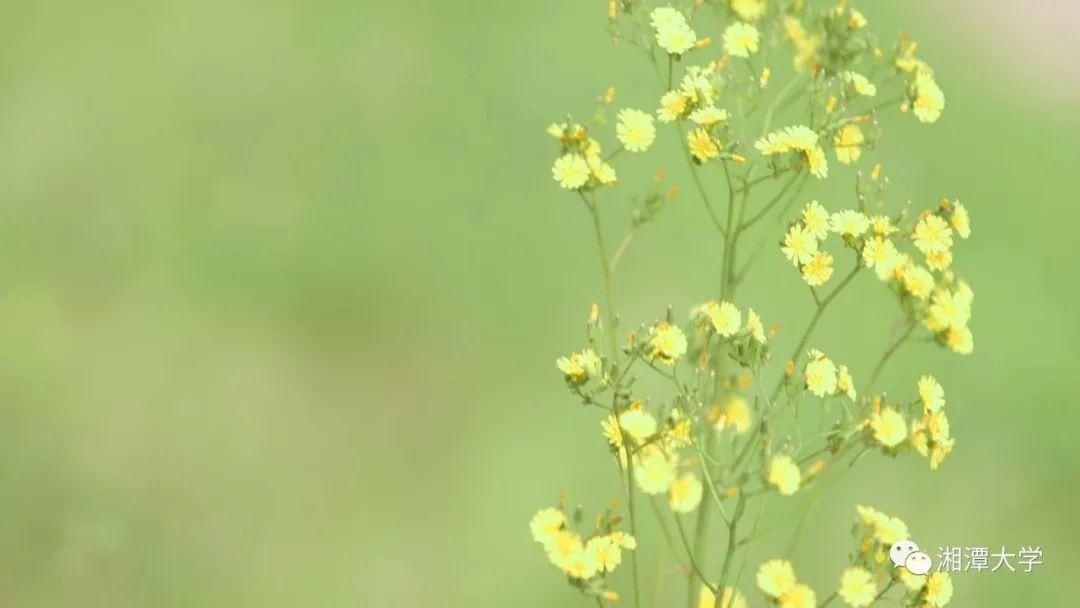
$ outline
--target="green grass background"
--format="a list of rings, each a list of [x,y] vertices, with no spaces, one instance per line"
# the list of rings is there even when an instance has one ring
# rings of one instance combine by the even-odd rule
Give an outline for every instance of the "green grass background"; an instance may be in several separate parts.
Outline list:
[[[542,128],[565,112],[588,113],[594,96],[615,83],[620,104],[652,107],[653,75],[636,53],[607,42],[601,2],[304,2],[20,2],[0,23],[0,606],[584,606],[528,537],[527,519],[564,489],[595,511],[618,491],[595,422],[565,393],[553,358],[580,345],[582,317],[600,293],[588,218],[550,179],[551,145]],[[864,10],[885,39],[902,27],[915,34],[948,96],[948,110],[933,128],[892,116],[874,159],[887,165],[894,205],[959,196],[973,212],[974,237],[958,248],[957,266],[975,286],[975,355],[963,359],[924,345],[905,349],[887,375],[892,390],[912,391],[918,374],[932,369],[945,385],[958,449],[935,475],[921,459],[869,457],[830,492],[815,513],[795,558],[798,574],[825,595],[836,583],[847,553],[854,503],[868,503],[906,519],[922,545],[1042,545],[1046,564],[1033,574],[957,574],[955,607],[1060,606],[1080,564],[1076,515],[1079,492],[1077,366],[1077,104],[989,57],[995,40],[960,36],[956,24],[920,3],[865,3]],[[624,258],[618,292],[629,321],[650,321],[670,303],[680,312],[716,292],[720,252],[665,129],[659,146],[684,193]],[[840,301],[814,342],[864,378],[885,341],[893,309],[882,289],[864,277]],[[766,257],[739,300],[785,326],[777,348],[785,354],[811,310],[804,288],[778,255]],[[848,204],[851,172],[806,192],[834,208]],[[756,561],[783,549],[790,530],[780,530],[751,552]],[[653,171],[655,160],[618,165],[628,183]],[[662,570],[662,591],[679,592],[679,574]],[[651,594],[656,552],[642,551]]]

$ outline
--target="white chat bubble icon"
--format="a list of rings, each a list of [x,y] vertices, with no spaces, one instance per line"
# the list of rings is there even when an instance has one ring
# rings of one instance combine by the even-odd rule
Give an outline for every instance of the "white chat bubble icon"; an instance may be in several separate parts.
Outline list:
[[[910,540],[902,540],[892,544],[889,551],[891,560],[896,567],[903,567],[908,557],[913,553],[919,551],[917,544]]]
[[[905,566],[910,573],[914,575],[925,575],[930,572],[932,565],[930,556],[923,552],[917,551],[910,554],[905,562]]]

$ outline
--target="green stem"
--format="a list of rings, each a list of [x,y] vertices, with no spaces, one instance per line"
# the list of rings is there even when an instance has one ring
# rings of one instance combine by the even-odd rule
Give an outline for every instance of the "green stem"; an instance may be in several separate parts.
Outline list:
[[[680,518],[676,513],[674,518],[685,550],[686,550],[693,571],[701,582],[712,591],[715,593],[716,588],[709,583],[705,574],[695,558],[695,552],[692,550]],[[693,587],[693,578],[691,577],[690,581],[691,591]],[[692,594],[691,596],[691,604],[692,602]]]
[[[889,360],[908,339],[911,335],[916,327],[917,323],[913,321],[908,324],[902,335],[889,346],[875,367],[864,389],[864,393],[868,393],[872,388]]]

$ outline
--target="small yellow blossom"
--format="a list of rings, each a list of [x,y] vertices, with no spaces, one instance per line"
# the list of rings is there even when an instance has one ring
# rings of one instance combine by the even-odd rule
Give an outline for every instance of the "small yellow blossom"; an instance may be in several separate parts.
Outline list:
[[[678,358],[685,354],[687,347],[687,338],[680,328],[664,321],[651,329],[648,345],[650,349],[649,356],[671,366]]]
[[[669,505],[674,512],[681,513],[689,513],[696,509],[700,502],[703,494],[703,486],[696,476],[691,473],[686,473],[673,482],[668,490]]]
[[[677,464],[676,459],[667,455],[660,449],[654,445],[647,445],[641,449],[634,466],[634,478],[641,491],[647,494],[653,495],[665,493],[675,480]]]
[[[967,355],[973,353],[973,336],[971,330],[965,326],[963,327],[953,327],[948,330],[945,338],[947,346],[955,352],[959,354]]]
[[[901,268],[900,273],[900,280],[904,290],[913,296],[921,300],[927,300],[934,287],[934,278],[928,270],[920,266],[910,263]]]
[[[873,578],[870,572],[860,567],[853,567],[844,571],[837,594],[850,606],[854,608],[862,608],[868,606],[874,601],[877,591]]]
[[[852,210],[845,210],[833,214],[830,218],[830,229],[835,232],[843,236],[851,236],[857,238],[861,236],[869,229],[870,223],[868,219],[863,213]]]
[[[719,149],[707,131],[701,128],[698,128],[687,135],[690,151],[694,158],[703,163],[711,159],[718,157],[720,153]]]
[[[745,398],[739,395],[732,395],[728,399],[720,411],[719,417],[716,423],[717,430],[723,430],[727,428],[734,428],[736,433],[741,434],[745,434],[750,430],[752,422],[751,411],[748,403]]]
[[[932,252],[948,251],[953,244],[952,235],[952,230],[944,219],[936,215],[927,213],[923,216],[916,225],[912,234],[913,242],[918,249],[925,254]]]
[[[860,11],[853,9],[852,8],[848,25],[849,25],[850,29],[856,30],[865,27],[868,23],[868,21]]]
[[[925,589],[925,595],[926,603],[936,608],[940,608],[945,606],[951,601],[953,594],[953,586],[949,572],[933,572],[927,578]]]
[[[684,15],[676,9],[669,6],[656,8],[650,14],[651,22],[656,31],[656,37],[658,45],[671,55],[681,55],[695,47],[697,43],[697,37],[695,33],[690,27]]]
[[[810,261],[802,267],[802,275],[804,280],[809,286],[814,287],[824,285],[831,277],[833,273],[833,256],[825,252],[817,252]]]
[[[857,95],[866,96],[875,96],[877,92],[876,85],[873,84],[863,75],[853,71],[847,71],[842,74],[845,83],[849,84]]]
[[[727,120],[728,114],[725,110],[716,108],[715,106],[708,106],[698,109],[692,112],[689,117],[692,121],[699,125],[707,127],[722,121]]]
[[[891,219],[886,216],[880,215],[871,218],[871,224],[874,234],[881,236],[888,236],[894,233],[898,230],[893,224]]]
[[[598,573],[611,572],[621,563],[622,555],[620,546],[614,542],[610,536],[598,536],[588,540],[585,546],[585,553],[589,555],[589,561],[596,564]]]
[[[827,178],[828,170],[824,152],[818,144],[819,135],[807,126],[797,125],[799,126],[791,126],[769,134],[755,142],[755,148],[765,155],[781,154],[794,151],[802,153],[806,159],[808,168],[812,174],[821,179]]]
[[[873,432],[874,439],[887,448],[894,448],[907,438],[908,432],[906,421],[896,409],[886,407],[880,411],[872,414],[870,420],[870,427]]]
[[[567,379],[576,382],[583,382],[588,379],[599,377],[601,373],[601,361],[597,354],[591,349],[587,349],[579,353],[574,353],[567,357],[561,357],[556,360],[556,366],[565,375]]]
[[[759,47],[760,35],[756,27],[747,23],[735,22],[728,26],[724,33],[724,47],[726,52],[733,57],[741,57],[745,58],[752,54],[757,52]]]
[[[747,328],[752,339],[760,344],[764,345],[766,342],[766,336],[764,330],[763,324],[759,315],[752,309],[748,309]]]
[[[932,375],[922,375],[918,381],[918,392],[923,405],[926,412],[936,412],[942,409],[945,404],[945,396],[943,388],[937,380]]]
[[[614,184],[617,180],[617,175],[613,167],[603,161],[599,155],[590,155],[585,158],[593,176],[600,184],[607,185]]]
[[[823,206],[816,199],[806,205],[802,212],[802,219],[804,227],[818,240],[822,240],[826,238],[828,233],[830,216]]]
[[[530,522],[530,528],[532,536],[535,541],[545,545],[555,540],[556,535],[565,525],[567,520],[564,512],[555,508],[545,508],[536,513]]]
[[[767,480],[769,484],[776,486],[778,491],[781,495],[788,496],[795,494],[798,490],[801,482],[801,474],[798,465],[787,455],[781,454],[773,457],[770,463],[768,471]]]
[[[624,549],[633,550],[637,548],[637,545],[635,537],[625,532],[615,531],[610,534],[609,536],[615,544]]]
[[[742,19],[746,21],[756,21],[764,14],[765,8],[765,4],[764,0],[731,0],[730,4],[732,11]]]
[[[810,360],[805,367],[806,387],[812,394],[823,398],[836,392],[838,379],[836,365],[820,351],[811,351]]]
[[[791,227],[785,236],[782,246],[782,251],[789,261],[797,266],[808,263],[818,251],[818,241],[810,231],[800,224],[796,224]]]
[[[619,420],[620,426],[624,433],[633,439],[636,443],[641,443],[656,433],[657,429],[657,421],[652,415],[642,409],[629,409],[620,413]]]
[[[772,597],[777,598],[792,590],[798,583],[792,565],[789,561],[781,559],[772,559],[762,564],[757,571],[756,580],[757,585],[763,592]]]
[[[857,397],[857,392],[852,377],[848,368],[844,365],[838,366],[837,381],[837,392],[845,394],[850,400],[855,401]]]
[[[971,233],[970,218],[968,211],[958,200],[952,206],[952,214],[950,218],[950,223],[960,237],[963,239],[969,238]]]
[[[716,333],[723,337],[729,337],[738,332],[741,326],[741,313],[738,308],[731,303],[725,300],[718,304],[714,301],[710,301],[701,307],[701,313],[707,317]]]
[[[940,271],[945,271],[950,267],[953,259],[952,254],[949,250],[937,250],[926,253],[926,262],[928,267],[933,270]]]
[[[815,592],[808,586],[804,584],[797,584],[787,592],[778,598],[778,604],[779,608],[817,608],[816,597]]]
[[[843,164],[851,164],[857,161],[861,157],[862,151],[862,146],[865,140],[864,136],[859,126],[854,123],[848,123],[841,128],[834,138],[835,151],[837,160]]]
[[[640,110],[627,108],[620,110],[617,116],[616,136],[625,149],[631,152],[641,152],[647,150],[652,144],[655,139],[656,131],[652,116]]]
[[[580,188],[586,184],[590,175],[590,169],[586,161],[580,154],[570,153],[557,158],[552,168],[552,174],[554,179],[562,188],[574,190]]]
[[[884,280],[889,278],[901,260],[896,248],[892,241],[879,236],[875,236],[867,239],[862,252],[862,256],[864,265],[874,269],[879,279]]]
[[[915,80],[915,99],[912,105],[915,116],[923,123],[932,123],[938,120],[945,106],[944,94],[929,72],[925,70],[919,70]]]
[[[544,546],[547,555],[552,564],[568,573],[572,563],[584,564],[584,544],[578,534],[568,530],[560,530],[555,532],[549,541]],[[587,568],[579,568],[579,573],[584,575]]]
[[[708,587],[702,587],[699,597],[698,608],[747,608],[748,604],[742,593],[731,587],[725,587],[719,604],[716,603],[716,599],[714,594]]]
[[[688,107],[688,98],[682,91],[669,91],[662,96],[660,102],[660,108],[657,112],[658,117],[661,122],[668,123],[673,122],[684,115]]]

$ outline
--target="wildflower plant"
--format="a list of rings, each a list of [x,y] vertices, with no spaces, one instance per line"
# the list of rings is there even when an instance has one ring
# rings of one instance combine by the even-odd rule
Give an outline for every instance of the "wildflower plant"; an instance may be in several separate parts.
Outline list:
[[[916,577],[890,566],[888,547],[909,535],[903,521],[858,505],[851,563],[837,568],[835,589],[818,592],[798,577],[794,563],[779,557],[757,565],[746,564],[745,549],[763,534],[757,529],[767,502],[803,493],[837,468],[874,460],[866,454],[923,457],[936,470],[954,449],[943,386],[929,373],[887,394],[875,387],[880,375],[902,344],[920,337],[962,355],[972,353],[972,290],[953,270],[953,247],[972,233],[967,207],[949,197],[920,210],[888,211],[892,184],[869,159],[881,136],[881,112],[900,112],[917,128],[940,119],[946,103],[933,71],[906,37],[886,45],[873,33],[864,15],[846,2],[822,7],[803,0],[703,0],[675,3],[611,0],[608,7],[609,35],[641,52],[656,77],[655,108],[616,108],[614,88],[602,95],[592,120],[578,122],[571,115],[547,128],[556,148],[551,170],[554,181],[582,206],[595,231],[604,306],[592,305],[582,342],[555,363],[571,394],[587,407],[598,409],[597,438],[610,452],[625,494],[592,520],[561,499],[539,511],[531,522],[532,537],[568,582],[602,606],[621,600],[640,606],[643,583],[637,557],[639,527],[648,506],[687,577],[686,605],[744,608],[750,596],[787,608],[823,606],[836,602],[859,608],[890,599],[908,607],[945,606],[953,590],[947,573]],[[616,268],[638,229],[658,218],[679,189],[666,185],[663,170],[643,192],[622,193],[617,162],[622,154],[650,154],[661,137],[678,140],[705,219],[716,232],[721,281],[706,287],[715,298],[686,304],[683,315],[670,308],[630,329],[619,315],[615,297]],[[860,275],[893,294],[900,327],[860,384],[846,363],[834,360],[813,333],[833,304]],[[748,279],[747,239],[776,243],[757,254],[781,256],[791,265],[790,280],[805,282],[813,315],[790,353],[776,358],[763,312],[773,314],[771,302],[739,302],[739,289]],[[808,186],[831,178],[830,164],[856,165],[852,201],[818,200],[804,194]],[[631,200],[627,234],[616,248],[610,248],[601,217],[617,211],[606,199]],[[710,559],[709,529],[718,517],[728,533],[717,558]],[[800,417],[820,415],[820,434],[804,437]],[[652,375],[662,391],[646,395],[636,382],[643,375]],[[620,592],[612,572],[629,568]],[[710,178],[724,185],[718,190],[705,186]]]

